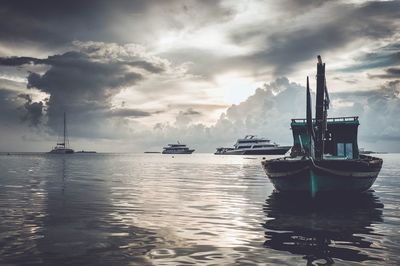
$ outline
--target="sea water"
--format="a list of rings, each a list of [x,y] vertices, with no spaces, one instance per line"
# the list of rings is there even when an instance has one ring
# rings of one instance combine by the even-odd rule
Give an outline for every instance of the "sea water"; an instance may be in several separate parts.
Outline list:
[[[351,195],[330,195],[328,199],[311,200],[300,196],[276,193],[261,167],[262,156],[217,156],[209,154],[175,155],[149,154],[85,154],[63,155],[31,154],[1,154],[0,159],[0,264],[19,265],[239,265],[304,265],[331,264],[400,265],[400,239],[400,154],[386,154],[376,155],[384,159],[383,169],[369,193]]]

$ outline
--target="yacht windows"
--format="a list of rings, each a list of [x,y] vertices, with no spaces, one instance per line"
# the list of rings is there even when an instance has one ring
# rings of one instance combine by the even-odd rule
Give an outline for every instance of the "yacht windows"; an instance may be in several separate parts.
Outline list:
[[[269,143],[269,140],[260,140],[255,139],[251,140],[242,140],[238,141],[239,144],[252,143]]]
[[[254,145],[253,148],[263,148],[274,147],[274,145],[270,145],[272,144],[268,145]]]
[[[237,147],[242,149],[245,148],[251,148],[251,146],[241,146]]]

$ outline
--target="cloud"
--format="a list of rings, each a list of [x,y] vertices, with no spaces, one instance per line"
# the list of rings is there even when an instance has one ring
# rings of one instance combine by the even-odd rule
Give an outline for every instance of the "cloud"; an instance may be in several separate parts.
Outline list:
[[[356,63],[353,64],[344,68],[340,69],[343,72],[356,72],[364,70],[381,68],[384,67],[395,66],[400,64],[400,45],[395,42],[394,43],[390,43],[371,50],[368,52],[364,52],[355,58]]]
[[[298,64],[309,60],[317,54],[321,54],[328,50],[330,53],[342,50],[346,46],[353,42],[361,40],[373,40],[382,39],[393,36],[395,32],[400,29],[400,24],[395,21],[400,15],[400,2],[396,1],[387,1],[383,2],[368,2],[362,5],[346,4],[339,2],[331,2],[322,6],[312,9],[305,13],[297,13],[289,20],[283,20],[279,26],[272,29],[260,25],[258,30],[251,29],[249,33],[245,29],[239,32],[235,32],[233,36],[234,40],[239,42],[246,41],[249,36],[253,31],[257,38],[262,38],[262,46],[255,52],[238,58],[237,61],[244,60],[250,64],[259,67],[267,64],[272,67],[275,75],[289,74],[294,71]],[[301,24],[301,26],[293,26],[297,23]],[[336,14],[332,16],[326,14]],[[396,53],[392,56],[398,56]]]
[[[400,150],[400,137],[398,133],[400,129],[400,122],[396,117],[400,110],[400,80],[396,80],[384,83],[379,89],[368,91],[351,91],[331,94],[331,99],[336,99],[353,104],[342,106],[337,106],[333,105],[329,112],[330,116],[343,116],[352,115],[359,116],[360,120],[359,135],[359,146],[367,145],[376,149],[385,151],[396,151]]]
[[[13,128],[16,123],[21,120],[26,123],[30,126],[38,126],[40,123],[43,115],[43,111],[44,105],[41,101],[35,102],[32,100],[32,96],[28,94],[20,94],[16,91],[7,89],[0,89],[0,120],[2,125]]]
[[[264,85],[256,90],[248,99],[237,105],[233,105],[225,111],[213,126],[207,126],[201,123],[195,123],[191,118],[184,115],[182,111],[177,115],[175,124],[163,123],[156,124],[152,136],[156,136],[160,144],[178,137],[184,142],[194,146],[198,151],[209,152],[220,146],[232,146],[237,138],[250,134],[266,137],[283,145],[291,145],[293,141],[290,129],[291,118],[305,118],[305,86],[291,82],[287,78],[282,77]],[[331,94],[332,105],[329,111],[329,117],[342,116],[359,116],[360,121],[359,136],[359,145],[370,149],[392,151],[400,150],[399,139],[400,123],[398,119],[394,119],[400,112],[400,81],[386,82],[380,89],[372,91],[350,91]],[[149,146],[154,144],[150,140],[146,140]]]
[[[40,64],[43,60],[31,57],[23,57],[11,56],[13,57],[0,58],[0,65],[5,66],[19,66],[27,64]]]
[[[368,77],[374,79],[374,78],[387,79],[393,79],[400,78],[400,68],[389,68],[384,70],[385,72],[385,74],[368,74]]]
[[[184,112],[182,114],[187,116],[196,115],[201,115],[201,112],[195,110],[191,108],[189,108]]]
[[[226,109],[232,105],[228,104],[218,104],[206,103],[188,102],[190,103],[186,103],[172,104],[168,105],[169,108],[189,108],[187,109],[194,108],[199,109],[207,111],[222,109]]]
[[[27,94],[19,94],[18,97],[26,100],[25,104],[23,106],[24,110],[25,108],[26,113],[21,117],[23,121],[29,121],[30,125],[36,126],[40,124],[43,114],[44,105],[42,101],[37,102],[33,102],[32,99],[31,95]]]
[[[47,125],[54,130],[58,128],[64,112],[67,112],[71,131],[76,136],[87,136],[91,130],[101,137],[102,132],[109,134],[106,130],[102,130],[103,125],[115,122],[107,121],[112,118],[136,118],[149,116],[162,112],[158,111],[149,112],[130,107],[114,109],[112,99],[122,91],[134,88],[137,84],[153,75],[160,75],[164,73],[174,74],[175,69],[168,61],[147,53],[142,46],[132,44],[123,46],[111,44],[91,42],[87,43],[81,42],[74,42],[75,50],[56,55],[49,56],[43,59],[30,57],[6,57],[0,58],[0,65],[12,67],[26,67],[32,65],[45,65],[49,67],[43,73],[29,72],[27,78],[27,89],[36,89],[48,95],[47,102],[33,102],[28,94],[20,94],[20,98],[25,100],[23,107],[27,112],[23,119],[29,121],[33,125],[38,125],[42,116],[46,115]]]
[[[127,140],[137,136],[143,143],[131,142],[140,147],[173,139],[186,139],[194,143],[207,143],[203,150],[212,151],[214,146],[229,145],[237,138],[249,133],[265,136],[284,144],[292,143],[290,132],[286,135],[292,116],[303,116],[304,103],[303,86],[298,83],[309,73],[308,62],[314,61],[317,54],[322,54],[329,64],[333,79],[328,83],[335,98],[331,114],[352,113],[377,117],[369,108],[382,112],[387,115],[395,115],[391,110],[378,108],[387,105],[394,110],[396,85],[385,83],[385,90],[377,88],[383,79],[398,80],[399,53],[400,5],[398,1],[333,1],[285,0],[277,2],[263,1],[181,1],[177,0],[153,1],[75,1],[57,3],[45,0],[41,2],[5,0],[0,8],[0,88],[16,91],[4,93],[4,108],[18,112],[13,117],[9,111],[0,114],[0,120],[11,123],[12,119],[1,117],[8,114],[19,122],[21,116],[26,124],[50,127],[55,132],[62,121],[62,112],[67,111],[70,132],[73,138]],[[219,77],[236,77],[257,85],[250,88],[231,88],[228,81],[219,82]],[[258,85],[256,92],[242,103],[231,106],[226,93],[249,95]],[[334,92],[352,89],[355,83],[362,92],[336,94]],[[369,139],[378,141],[383,135],[376,131]],[[385,129],[388,139],[394,137],[389,124]],[[372,127],[373,122],[367,119],[361,126]],[[25,81],[28,88],[19,88]],[[382,117],[382,125],[389,122]]]
[[[9,90],[4,88],[0,88],[0,111],[1,115],[0,117],[0,121],[2,121],[2,124],[7,124],[14,123],[16,122],[14,121],[19,119],[19,115],[16,109],[20,106],[20,102],[18,102],[17,95],[15,91]]]
[[[112,117],[145,117],[150,116],[153,114],[150,112],[134,109],[124,108],[120,108],[118,109],[112,109],[112,110],[108,112],[108,115]]]
[[[113,96],[120,92],[122,88],[133,85],[143,79],[143,75],[130,70],[125,66],[116,62],[106,61],[102,62],[93,60],[85,54],[78,52],[68,52],[63,54],[49,57],[45,62],[51,66],[47,72],[41,75],[36,73],[30,73],[28,77],[28,88],[36,88],[50,95],[47,105],[47,111],[50,126],[56,125],[62,114],[65,111],[73,115],[80,114],[86,115],[93,111],[97,111],[111,108],[111,101]]]
[[[57,48],[77,39],[85,41],[99,40],[109,42],[127,43],[132,42],[150,43],[170,29],[180,29],[184,27],[189,19],[193,27],[199,27],[212,21],[219,21],[231,16],[230,10],[222,6],[219,1],[183,1],[176,0],[156,1],[124,0],[113,3],[107,0],[89,1],[84,2],[76,0],[59,3],[49,0],[45,0],[38,3],[27,0],[18,1],[4,0],[0,8],[0,42],[19,45],[24,44],[38,45],[50,48]]]
[[[132,62],[127,62],[126,64],[131,66],[138,67],[139,67],[148,71],[149,72],[156,73],[160,73],[164,71],[164,68],[160,67],[161,66],[156,66],[148,62],[144,61],[134,61]]]
[[[292,140],[291,134],[289,130],[290,124],[290,118],[295,117],[302,116],[305,111],[305,88],[298,84],[291,82],[286,78],[282,77],[264,85],[256,90],[247,100],[237,105],[233,105],[226,110],[214,125],[208,126],[201,123],[196,123],[191,116],[185,115],[184,111],[179,112],[173,125],[166,123],[158,123],[154,128],[153,134],[160,141],[165,141],[178,138],[187,143],[195,145],[198,151],[214,151],[216,147],[223,146],[232,146],[237,139],[248,134],[253,134],[269,138],[274,141],[284,144],[291,144]]]
[[[128,99],[123,96],[128,93],[136,97],[143,95],[148,98],[158,94],[163,95],[167,90],[171,90],[171,96],[180,92],[175,88],[165,88],[166,83],[184,78],[187,71],[180,66],[174,65],[167,60],[147,52],[143,46],[134,44],[120,45],[113,43],[89,42],[81,42],[75,41],[72,51],[50,56],[46,58],[22,57],[6,57],[0,58],[0,65],[11,67],[19,67],[28,71],[26,87],[33,92],[38,90],[46,95],[46,100],[34,101],[26,91],[20,92],[19,99],[26,101],[20,103],[20,109],[27,112],[21,117],[32,125],[38,126],[41,122],[52,130],[52,134],[59,133],[63,115],[66,111],[69,131],[72,138],[89,138],[122,139],[129,138],[138,131],[148,127],[142,123],[146,117],[165,115],[167,106],[139,106],[125,101],[133,98]],[[182,111],[182,116],[190,116],[199,115],[200,111],[188,107],[187,111]],[[150,89],[137,87],[142,84],[142,83],[156,80]],[[193,107],[214,108],[214,104],[194,104]],[[34,72],[33,65],[42,65],[48,68],[41,68],[39,72]],[[117,94],[119,98],[115,101]]]

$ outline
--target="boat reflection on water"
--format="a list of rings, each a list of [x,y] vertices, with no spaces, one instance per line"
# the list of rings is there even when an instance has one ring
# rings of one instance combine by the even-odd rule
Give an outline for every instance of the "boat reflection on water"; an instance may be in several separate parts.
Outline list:
[[[285,251],[302,256],[307,262],[307,265],[330,265],[334,263],[334,259],[356,262],[382,260],[372,256],[370,251],[377,248],[368,236],[380,236],[372,230],[371,224],[382,222],[382,210],[384,206],[372,192],[368,191],[364,193],[335,195],[329,194],[319,195],[316,199],[304,194],[273,192],[266,201],[264,211],[268,219],[262,226],[266,229],[264,247],[280,251]],[[362,235],[367,235],[367,238]]]

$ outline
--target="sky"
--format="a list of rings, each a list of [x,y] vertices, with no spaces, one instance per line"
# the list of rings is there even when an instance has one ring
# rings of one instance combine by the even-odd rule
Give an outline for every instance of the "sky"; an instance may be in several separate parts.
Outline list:
[[[268,138],[283,145],[289,145],[293,142],[289,119],[305,117],[305,91],[306,77],[310,76],[311,89],[315,93],[316,57],[320,54],[326,65],[327,84],[331,100],[330,116],[360,116],[359,146],[369,150],[392,152],[400,151],[400,1],[319,1],[297,0],[267,1],[205,1],[184,0],[58,1],[0,0],[0,151],[49,151],[55,144],[62,131],[62,116],[66,112],[70,145],[76,150],[95,150],[103,152],[130,152],[159,151],[168,143],[182,142],[199,152],[214,152],[217,147],[233,145],[237,138],[250,134]]]

